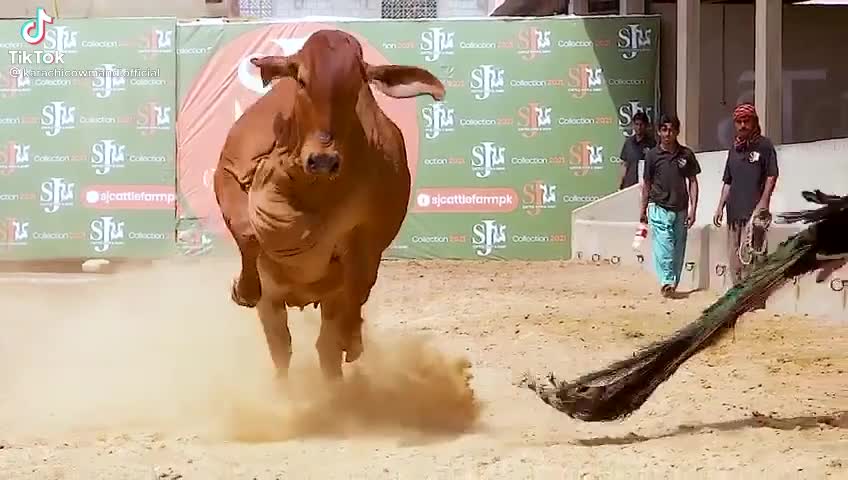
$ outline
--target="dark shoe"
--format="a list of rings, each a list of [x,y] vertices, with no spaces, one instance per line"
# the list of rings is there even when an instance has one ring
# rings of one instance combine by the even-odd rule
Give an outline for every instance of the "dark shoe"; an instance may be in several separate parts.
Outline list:
[[[663,285],[661,289],[661,295],[666,298],[672,298],[674,294],[676,288],[672,285]]]
[[[261,296],[261,288],[259,282],[242,281],[241,277],[233,280],[231,291],[231,299],[238,305],[249,308],[252,308],[256,306]]]

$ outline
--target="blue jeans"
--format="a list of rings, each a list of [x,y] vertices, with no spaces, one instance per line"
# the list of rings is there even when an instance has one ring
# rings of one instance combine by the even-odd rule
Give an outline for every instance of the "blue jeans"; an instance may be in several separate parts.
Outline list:
[[[655,270],[661,285],[668,285],[677,287],[680,281],[684,260],[688,229],[686,225],[687,211],[678,212],[670,211],[651,202],[648,206],[648,220],[652,241],[652,250]]]

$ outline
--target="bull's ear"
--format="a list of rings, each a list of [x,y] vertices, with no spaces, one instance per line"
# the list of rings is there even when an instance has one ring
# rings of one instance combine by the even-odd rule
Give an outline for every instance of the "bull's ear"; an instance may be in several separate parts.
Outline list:
[[[366,73],[368,81],[386,95],[396,98],[406,98],[424,95],[428,95],[440,102],[445,96],[445,88],[441,81],[428,71],[419,67],[398,65],[384,65],[378,66],[366,65]]]
[[[264,88],[274,79],[286,77],[296,77],[298,72],[298,65],[295,59],[290,56],[265,56],[251,59],[251,63],[260,69],[260,75]]]

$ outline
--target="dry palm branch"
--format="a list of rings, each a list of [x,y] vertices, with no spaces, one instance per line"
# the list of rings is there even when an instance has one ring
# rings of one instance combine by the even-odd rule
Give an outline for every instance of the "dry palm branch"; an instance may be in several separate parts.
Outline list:
[[[631,358],[619,361],[601,370],[584,375],[569,383],[558,381],[552,373],[548,375],[547,382],[535,381],[526,376],[523,384],[537,393],[544,402],[574,418],[586,421],[606,421],[624,418],[639,408],[662,382],[666,381],[686,360],[715,341],[734,326],[738,317],[760,305],[780,286],[796,277],[820,270],[817,282],[822,282],[837,268],[845,264],[848,257],[848,196],[843,197],[827,195],[817,191],[801,193],[806,200],[823,206],[813,210],[779,214],[777,223],[813,223],[809,227],[786,240],[759,262],[748,278],[728,291],[711,306],[704,310],[699,319],[674,333],[670,338],[652,344],[635,353]]]

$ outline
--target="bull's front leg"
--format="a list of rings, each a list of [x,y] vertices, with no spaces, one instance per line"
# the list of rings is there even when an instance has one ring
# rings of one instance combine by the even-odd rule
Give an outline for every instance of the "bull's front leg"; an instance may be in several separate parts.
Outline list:
[[[344,329],[340,328],[345,318],[349,316],[351,304],[342,292],[337,292],[327,296],[321,300],[321,322],[320,331],[316,343],[321,369],[325,377],[330,380],[340,379],[342,375],[342,363],[345,344],[345,338]]]
[[[236,304],[250,308],[256,306],[261,294],[261,284],[257,268],[257,259],[260,248],[255,232],[248,219],[248,194],[234,176],[222,167],[215,170],[213,179],[216,198],[226,225],[238,247],[241,257],[241,270],[238,278],[234,280],[231,289],[231,298]]]
[[[344,275],[343,294],[348,305],[344,317],[337,321],[342,336],[346,362],[353,362],[361,356],[364,350],[362,335],[362,328],[364,321],[362,317],[362,308],[369,298],[371,290],[376,282],[381,256],[373,247],[365,242],[363,232],[359,231],[350,239],[349,248],[343,260]]]
[[[351,274],[346,276],[344,285],[346,302],[348,306],[344,317],[338,320],[338,324],[343,340],[343,348],[345,352],[345,361],[349,363],[358,359],[364,351],[362,332],[364,320],[362,316],[362,308],[369,298],[371,289],[376,282],[377,272],[379,265],[379,259],[373,260],[361,255],[356,265],[356,270],[350,269]]]
[[[362,333],[363,320],[362,315],[362,307],[367,300],[371,290],[376,281],[380,260],[380,254],[375,252],[373,248],[369,249],[362,231],[355,230],[347,239],[341,262],[342,287],[336,289],[321,299],[321,310],[322,320],[320,333],[316,344],[322,369],[328,378],[337,378],[342,376],[341,366],[343,361],[349,363],[358,359],[364,351]]]
[[[345,362],[348,363],[355,361],[361,356],[364,350],[362,335],[362,327],[364,322],[361,312],[361,305],[354,299],[357,297],[350,297],[346,300],[346,304],[345,314],[337,320],[337,328],[339,329],[342,340],[342,348],[345,354]]]
[[[287,378],[292,352],[292,340],[288,324],[287,309],[284,293],[277,278],[273,275],[275,267],[265,256],[259,258],[258,267],[263,284],[269,285],[257,304],[257,312],[263,328],[272,359],[277,371],[277,378],[282,379]]]
[[[262,324],[271,357],[277,371],[277,378],[282,379],[287,378],[292,352],[291,336],[287,320],[287,310],[284,300],[271,299],[270,295],[263,295],[257,305],[258,315]]]

